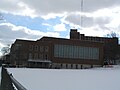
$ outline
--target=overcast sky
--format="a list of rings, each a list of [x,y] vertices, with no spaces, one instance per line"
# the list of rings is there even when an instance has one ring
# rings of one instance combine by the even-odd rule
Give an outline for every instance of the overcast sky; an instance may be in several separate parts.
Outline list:
[[[105,36],[109,33],[113,32],[117,33],[118,38],[120,35],[120,0],[83,0],[83,9],[81,13],[81,0],[0,0],[0,49],[4,46],[8,44],[12,44],[15,40],[16,39],[27,39],[36,40],[42,37],[43,36],[48,36],[65,38],[69,38],[69,32],[71,28],[77,28],[80,33],[91,36]],[[81,26],[81,21],[82,21],[82,25]],[[82,20],[81,19],[82,16]]]

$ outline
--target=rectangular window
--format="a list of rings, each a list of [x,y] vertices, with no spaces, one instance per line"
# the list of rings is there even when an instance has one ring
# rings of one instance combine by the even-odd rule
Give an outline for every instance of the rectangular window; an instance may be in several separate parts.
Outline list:
[[[49,48],[50,47],[46,46],[44,48],[45,52],[48,52]]]
[[[99,48],[93,47],[88,47],[80,46],[66,45],[62,45],[56,44],[54,47],[54,57],[68,58],[72,58],[79,59],[77,58],[84,59],[99,59]]]
[[[38,53],[35,53],[34,55],[34,59],[38,59]]]
[[[29,53],[29,59],[32,59],[32,53]]]
[[[45,58],[45,60],[48,60],[48,55],[46,53]]]
[[[30,51],[33,51],[33,45],[30,45],[29,48]]]
[[[43,52],[44,50],[44,46],[39,46],[40,50],[40,52]]]
[[[35,51],[38,51],[38,46],[36,44],[35,49]]]
[[[39,54],[39,59],[42,59],[43,61],[43,54]]]

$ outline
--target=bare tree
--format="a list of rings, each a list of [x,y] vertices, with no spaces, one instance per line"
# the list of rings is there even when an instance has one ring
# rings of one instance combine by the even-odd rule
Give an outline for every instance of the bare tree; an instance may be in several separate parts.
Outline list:
[[[3,56],[10,53],[10,45],[6,45],[8,46],[2,48],[1,51]]]
[[[117,37],[117,33],[112,31],[112,33],[111,31],[108,35],[107,33],[107,37]]]

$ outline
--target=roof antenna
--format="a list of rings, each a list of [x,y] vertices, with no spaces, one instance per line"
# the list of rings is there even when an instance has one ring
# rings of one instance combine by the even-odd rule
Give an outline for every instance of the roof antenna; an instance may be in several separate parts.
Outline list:
[[[83,16],[81,15],[80,20],[81,18],[80,23],[82,29],[83,23]],[[81,0],[81,13],[82,15],[83,9],[83,3],[84,5],[83,0]]]
[[[4,20],[4,18],[1,12],[0,14],[0,20]]]

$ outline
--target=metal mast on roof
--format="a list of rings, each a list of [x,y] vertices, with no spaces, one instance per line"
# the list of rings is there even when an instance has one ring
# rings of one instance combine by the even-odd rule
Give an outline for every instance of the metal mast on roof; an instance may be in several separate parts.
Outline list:
[[[1,12],[0,14],[0,20],[4,20],[4,18]]]
[[[84,6],[83,0],[81,0],[81,18],[80,23],[81,21],[80,25],[81,23],[81,27],[82,29],[83,21],[82,13],[83,11],[83,4]]]

